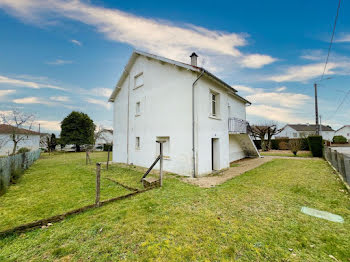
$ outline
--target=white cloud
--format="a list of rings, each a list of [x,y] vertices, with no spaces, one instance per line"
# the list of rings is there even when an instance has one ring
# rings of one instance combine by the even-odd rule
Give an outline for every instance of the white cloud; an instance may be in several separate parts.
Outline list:
[[[22,87],[38,89],[43,88],[55,89],[60,90],[64,90],[66,89],[57,86],[45,83],[31,81],[23,80],[16,78],[12,78],[0,75],[0,85],[2,84],[6,84],[6,85]]]
[[[270,64],[278,60],[270,56],[266,55],[254,54],[250,54],[252,55],[246,55],[242,60],[244,67],[253,68],[260,68],[264,66],[265,65]]]
[[[16,92],[16,90],[0,90],[0,98],[3,97],[8,96],[6,95],[12,94]]]
[[[36,120],[35,122],[36,124],[40,124],[40,127],[46,130],[51,131],[60,131],[61,129],[60,125],[60,121],[56,121],[42,120]]]
[[[248,87],[250,86],[240,85],[232,85],[232,89],[233,88],[240,92],[251,93],[252,93],[256,92],[256,88]]]
[[[237,58],[237,63],[242,66],[254,68],[259,68],[266,64],[272,63],[275,59],[267,55],[253,54],[244,54],[237,48],[247,45],[247,34],[229,33],[220,31],[210,30],[200,27],[188,24],[179,26],[167,21],[163,21],[156,19],[144,18],[114,9],[110,9],[96,6],[88,3],[77,0],[73,1],[53,0],[0,0],[0,7],[4,8],[9,13],[23,20],[39,24],[49,21],[54,13],[57,20],[57,15],[90,25],[96,28],[96,30],[105,35],[109,40],[128,44],[141,49],[164,56],[182,61],[193,51],[213,55],[224,55]]]
[[[70,98],[66,96],[53,96],[49,98],[51,99],[49,100],[60,102],[69,102],[70,100]]]
[[[111,105],[111,104],[104,100],[100,100],[91,98],[86,98],[85,101],[89,103],[94,104],[96,105],[105,107],[106,109],[110,109]]]
[[[101,96],[109,98],[111,94],[113,91],[113,89],[109,88],[94,88],[91,90],[91,94],[98,96]],[[89,91],[86,92],[89,93]]]
[[[283,73],[276,75],[270,76],[265,78],[265,80],[268,80],[278,82],[299,82],[297,81],[303,82],[314,78],[322,75],[324,67],[324,63],[314,63],[316,64],[311,64],[299,66],[292,66],[286,69]],[[328,63],[327,68],[325,72],[325,75],[332,75],[336,72],[332,69],[340,68],[344,66],[343,64],[339,63],[334,63],[330,62],[332,63]]]
[[[350,35],[349,33],[347,34],[342,34],[342,36],[336,39],[334,42],[339,43],[341,43],[350,42]]]
[[[276,92],[281,92],[286,90],[288,88],[286,86],[282,86],[275,89]]]
[[[69,60],[56,59],[55,61],[47,62],[46,63],[46,64],[53,65],[60,65],[71,64],[74,62]]]
[[[289,108],[273,107],[275,106],[265,105],[252,105],[248,107],[247,108],[247,114],[250,115],[257,116],[265,119],[282,122],[283,123],[305,123],[310,122],[313,120],[312,119],[301,117],[296,116],[293,110]]]
[[[55,105],[55,103],[47,100],[48,99],[44,99],[37,97],[24,97],[26,98],[22,98],[14,99],[13,102],[17,104],[36,104],[51,105]]]
[[[82,43],[80,41],[73,39],[69,41],[76,45],[81,46],[82,46]]]
[[[262,103],[270,105],[276,105],[289,108],[297,108],[303,105],[311,99],[312,98],[308,96],[303,94],[290,93],[274,92],[267,92],[263,93],[259,93],[247,96],[246,98],[254,104],[255,103]]]

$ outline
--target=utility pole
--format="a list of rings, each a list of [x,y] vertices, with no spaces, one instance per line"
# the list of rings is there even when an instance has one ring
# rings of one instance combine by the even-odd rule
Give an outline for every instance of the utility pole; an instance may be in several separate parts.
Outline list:
[[[322,116],[321,115],[319,116],[320,120],[320,132],[322,135]]]
[[[314,83],[315,97],[315,111],[316,127],[316,135],[319,135],[319,123],[318,108],[317,92],[317,85],[318,84]]]

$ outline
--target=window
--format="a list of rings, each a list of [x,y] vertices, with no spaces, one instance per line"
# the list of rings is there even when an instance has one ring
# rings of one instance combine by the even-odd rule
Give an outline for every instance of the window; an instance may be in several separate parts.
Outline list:
[[[165,136],[163,137],[156,137],[156,141],[163,141],[163,158],[166,159],[170,159],[170,138],[169,136]],[[156,149],[156,155],[158,156],[160,153],[160,147],[159,143],[156,143],[157,148]]]
[[[143,86],[144,82],[143,79],[144,81],[143,77],[143,73],[141,73],[137,74],[134,78],[134,85],[135,83],[134,89],[138,88],[139,87]]]
[[[141,108],[140,110],[141,107],[140,102],[137,102],[136,105],[136,114],[134,115],[139,116],[141,113]]]
[[[350,135],[350,133],[347,133],[348,138]]]
[[[140,149],[140,137],[136,137],[135,147],[136,149]]]
[[[293,137],[296,138],[297,138],[297,133],[293,133]]]
[[[217,111],[216,108],[217,104],[216,97],[217,99],[216,94],[212,93],[211,93],[211,114],[212,116],[216,116]]]

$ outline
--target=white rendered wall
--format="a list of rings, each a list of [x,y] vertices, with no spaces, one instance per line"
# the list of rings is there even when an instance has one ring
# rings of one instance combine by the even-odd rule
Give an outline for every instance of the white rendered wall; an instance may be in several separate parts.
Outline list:
[[[229,135],[229,161],[230,163],[237,160],[241,159],[245,157],[245,153],[244,153],[242,148],[236,135]]]
[[[345,137],[349,142],[350,136],[350,126],[346,126],[344,127],[343,127],[337,131],[335,133],[336,136],[340,136],[340,135]]]
[[[23,147],[29,148],[31,150],[35,150],[39,149],[40,140],[40,136],[38,135],[23,135],[25,138],[18,143],[17,146],[17,150]],[[7,155],[12,153],[13,147],[13,142],[8,140],[10,140],[10,134],[0,134],[0,155]],[[4,141],[9,141],[5,143],[5,144],[1,142]]]

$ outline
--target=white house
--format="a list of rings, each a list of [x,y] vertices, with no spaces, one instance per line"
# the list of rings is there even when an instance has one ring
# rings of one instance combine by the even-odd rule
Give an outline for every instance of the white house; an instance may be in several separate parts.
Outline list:
[[[274,137],[277,138],[285,137],[292,138],[298,138],[307,137],[307,136],[316,134],[316,125],[314,124],[287,124],[279,134]],[[325,140],[332,141],[332,140],[334,136],[335,132],[330,126],[320,125],[320,134],[323,138]]]
[[[335,132],[335,136],[344,136],[348,141],[349,143],[350,135],[350,125],[344,125],[344,126],[340,128]]]
[[[0,124],[0,155],[7,155],[12,153],[14,144],[11,138],[12,134],[15,133],[18,140],[20,140],[16,146],[16,150],[17,150],[23,147],[33,150],[39,149],[40,139],[40,133],[34,131],[21,128],[17,128],[10,125],[2,124]]]
[[[165,140],[164,147],[164,170],[187,176],[202,176],[229,167],[230,162],[249,156],[260,156],[254,144],[247,134],[246,107],[250,102],[238,95],[236,90],[206,70],[197,66],[197,56],[194,52],[191,56],[191,64],[187,64],[139,51],[134,51],[129,60],[114,90],[109,99],[114,105],[114,115],[113,122],[114,128],[113,161],[147,167],[151,165],[159,153],[159,145],[155,140],[160,139]]]
[[[102,129],[99,133],[96,139],[95,143],[94,148],[98,150],[103,150],[105,144],[106,145],[112,145],[113,141],[113,130],[107,129]]]

